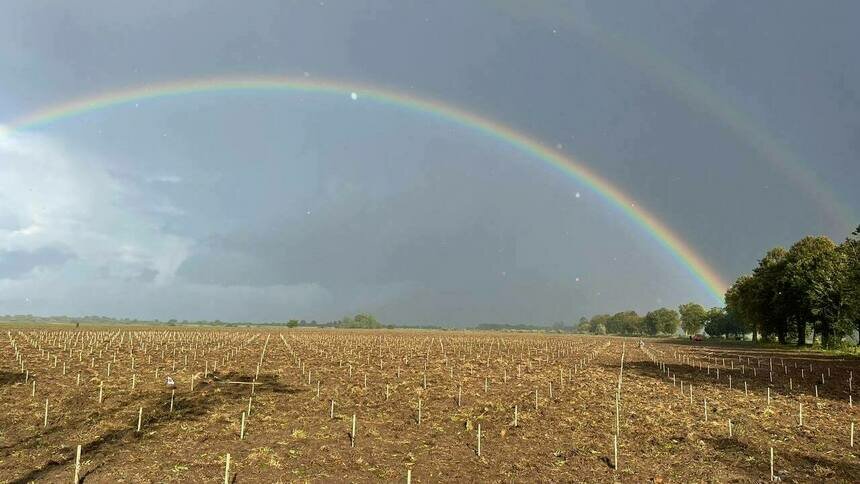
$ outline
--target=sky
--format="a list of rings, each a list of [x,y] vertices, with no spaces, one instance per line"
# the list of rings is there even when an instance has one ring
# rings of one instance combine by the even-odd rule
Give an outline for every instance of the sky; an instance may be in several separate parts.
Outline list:
[[[441,117],[344,93],[244,90],[147,99],[0,132],[0,314],[99,315],[128,318],[249,321],[331,320],[362,311],[394,324],[569,323],[596,313],[649,309],[694,301],[710,306],[720,302],[667,248],[590,186],[509,143]],[[178,2],[21,2],[3,1],[0,22],[0,126],[71,100],[147,85],[219,77],[283,76],[392,90],[446,104],[506,126],[585,165],[667,226],[727,283],[751,269],[767,249],[816,233],[843,240],[860,221],[860,63],[856,62],[858,2],[715,1],[591,2],[438,1],[188,1]]]

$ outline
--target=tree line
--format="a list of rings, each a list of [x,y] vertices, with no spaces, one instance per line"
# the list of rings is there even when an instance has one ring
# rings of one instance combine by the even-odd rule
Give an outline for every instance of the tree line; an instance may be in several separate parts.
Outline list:
[[[740,276],[726,292],[726,310],[740,321],[755,341],[760,338],[785,344],[805,345],[810,338],[812,342],[820,341],[823,347],[836,347],[845,336],[860,328],[860,225],[856,230],[839,245],[827,237],[817,236],[806,237],[798,241],[788,249],[777,247],[768,251],[751,273]]]
[[[641,316],[632,310],[624,311],[613,314],[601,314],[595,315],[590,318],[581,317],[577,330],[581,332],[596,334],[642,335],[673,334],[677,332],[680,322],[679,313],[673,309],[667,308],[661,308],[648,312],[645,316]]]
[[[753,340],[777,341],[782,344],[794,343],[798,345],[820,341],[822,346],[830,348],[839,345],[845,336],[860,328],[860,226],[839,245],[824,236],[810,236],[799,240],[788,249],[777,247],[769,250],[750,273],[740,276],[725,292],[725,306],[707,309],[696,303],[681,304],[677,309],[661,308],[640,316],[634,311],[595,315],[590,318],[581,318],[577,331],[598,334],[642,335],[675,334],[680,326],[686,334],[692,335],[704,330],[709,336],[740,337],[750,333]]]

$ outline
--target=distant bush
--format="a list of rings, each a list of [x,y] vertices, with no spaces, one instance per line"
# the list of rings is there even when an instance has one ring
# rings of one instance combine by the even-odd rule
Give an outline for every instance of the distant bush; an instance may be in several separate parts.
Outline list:
[[[360,313],[353,318],[348,316],[341,319],[341,320],[337,327],[342,328],[367,329],[380,329],[382,326],[372,314]]]

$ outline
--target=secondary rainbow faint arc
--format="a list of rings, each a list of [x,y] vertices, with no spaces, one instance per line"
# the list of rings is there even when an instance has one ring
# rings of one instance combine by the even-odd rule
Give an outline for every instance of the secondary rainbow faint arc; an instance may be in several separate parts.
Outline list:
[[[551,165],[571,177],[583,183],[622,212],[648,233],[682,265],[708,292],[716,301],[722,303],[726,285],[715,270],[683,240],[655,216],[639,206],[622,191],[575,159],[544,145],[540,142],[501,123],[440,101],[380,87],[311,78],[271,77],[220,77],[149,84],[76,99],[33,112],[0,127],[0,136],[21,130],[34,128],[102,109],[149,99],[181,96],[191,94],[231,91],[270,91],[277,90],[348,95],[355,93],[362,99],[369,98],[376,102],[432,115],[474,130],[484,135],[512,145],[524,152]]]
[[[626,38],[622,32],[605,30],[597,23],[590,20],[587,10],[576,12],[570,8],[544,2],[536,8],[531,3],[496,0],[489,5],[506,8],[512,16],[535,15],[539,18],[551,18],[554,26],[561,24],[569,26],[584,38],[593,40],[605,50],[626,63],[638,69],[662,86],[667,93],[684,101],[693,110],[700,110],[720,121],[766,161],[794,183],[819,205],[828,218],[849,233],[854,227],[855,211],[841,200],[831,187],[826,184],[812,167],[807,164],[784,142],[737,106],[735,102],[720,93],[688,69],[664,56],[657,50],[648,47],[647,43]]]

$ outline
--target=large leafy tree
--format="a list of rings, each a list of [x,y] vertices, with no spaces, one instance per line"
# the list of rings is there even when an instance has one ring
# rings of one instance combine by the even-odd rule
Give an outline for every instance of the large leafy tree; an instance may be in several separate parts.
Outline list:
[[[846,330],[850,331],[854,330],[858,331],[858,345],[860,345],[860,226],[838,247],[844,259],[843,276],[841,281],[843,285],[843,293],[845,297],[845,310],[843,314],[843,324]]]
[[[642,334],[643,331],[642,326],[642,317],[635,312],[631,310],[622,312],[620,316],[622,326],[624,334]]]
[[[784,289],[791,297],[794,303],[790,308],[794,311],[791,318],[795,321],[798,340],[798,346],[804,344],[806,339],[806,327],[808,322],[814,323],[814,328],[821,336],[824,346],[832,346],[843,333],[842,323],[846,297],[844,281],[846,261],[843,253],[838,250],[836,244],[826,236],[804,237],[793,245],[786,256],[786,267],[783,279]]]
[[[780,343],[786,344],[788,332],[788,322],[791,318],[793,301],[783,286],[787,252],[783,247],[772,248],[759,262],[759,266],[754,269],[750,285],[747,312],[755,321],[759,321],[762,333],[768,336],[776,336]]]
[[[619,316],[622,313],[617,313],[613,315],[606,315],[605,324],[606,332],[612,334],[621,334],[623,331],[623,324]]]
[[[609,327],[608,323],[611,317],[610,315],[606,314],[599,314],[592,317],[590,321],[591,332],[595,334],[605,334],[608,332],[612,332]]]
[[[692,303],[682,304],[677,308],[680,315],[682,328],[686,334],[691,335],[699,332],[704,326],[706,318],[706,310],[699,304],[690,302]]]
[[[725,295],[726,305],[726,311],[732,315],[735,320],[742,324],[747,331],[751,332],[753,341],[757,341],[760,328],[760,322],[761,316],[757,311],[755,299],[757,295],[756,281],[753,275],[746,274],[739,277],[731,287],[729,287]]]
[[[724,312],[723,308],[711,308],[706,312],[705,331],[709,336],[725,336],[727,332],[725,326]]]
[[[589,319],[584,316],[580,318],[576,330],[577,332],[582,333],[591,332],[591,327]]]
[[[666,308],[661,308],[647,313],[642,322],[643,329],[650,335],[654,335],[662,333],[672,334],[676,332],[679,326],[680,320],[678,313],[674,309]]]
[[[641,318],[635,311],[629,310],[616,313],[608,318],[606,324],[607,332],[617,334],[642,334],[641,322]]]
[[[728,311],[723,308],[716,307],[707,311],[706,318],[705,331],[711,336],[722,336],[727,338],[729,335],[738,336],[745,334],[746,330],[745,325],[738,319]]]

